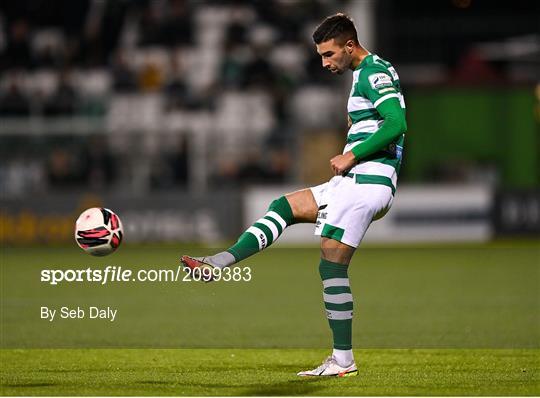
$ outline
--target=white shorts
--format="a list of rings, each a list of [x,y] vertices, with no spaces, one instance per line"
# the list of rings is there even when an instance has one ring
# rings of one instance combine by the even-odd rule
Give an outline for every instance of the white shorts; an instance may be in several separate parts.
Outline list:
[[[360,243],[371,222],[381,218],[387,213],[393,203],[393,193],[391,188],[385,185],[377,184],[362,184],[356,183],[354,178],[339,176],[335,176],[329,181],[320,185],[310,188],[319,209],[315,229],[315,235],[330,238],[356,248]]]

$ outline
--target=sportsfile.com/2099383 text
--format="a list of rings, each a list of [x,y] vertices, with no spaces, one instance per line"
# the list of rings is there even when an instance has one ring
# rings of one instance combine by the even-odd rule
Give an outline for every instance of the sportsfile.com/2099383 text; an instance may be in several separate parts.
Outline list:
[[[42,269],[40,275],[40,281],[52,285],[57,285],[61,283],[88,282],[104,285],[108,283],[123,282],[188,282],[205,280],[209,275],[198,273],[193,273],[188,269],[181,265],[172,269],[154,268],[134,270],[120,266],[110,266],[103,268],[65,269]],[[252,278],[251,267],[227,267],[222,269],[218,268],[211,269],[212,281],[237,282],[249,282]]]

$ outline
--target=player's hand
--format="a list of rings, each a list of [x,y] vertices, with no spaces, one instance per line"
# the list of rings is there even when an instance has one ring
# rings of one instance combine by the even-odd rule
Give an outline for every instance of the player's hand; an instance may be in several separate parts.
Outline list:
[[[344,154],[333,157],[330,161],[330,165],[335,176],[336,175],[342,175],[346,173],[356,164],[356,160],[354,155],[350,150]]]

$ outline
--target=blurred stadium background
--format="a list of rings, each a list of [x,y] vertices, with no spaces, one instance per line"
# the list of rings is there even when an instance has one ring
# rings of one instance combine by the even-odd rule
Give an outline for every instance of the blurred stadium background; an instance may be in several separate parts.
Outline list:
[[[533,1],[495,2],[486,0],[398,1],[371,1],[275,0],[271,1],[103,0],[23,0],[2,2],[0,9],[0,177],[2,212],[0,217],[1,245],[70,242],[75,218],[82,209],[98,204],[112,208],[123,218],[129,242],[201,242],[212,244],[230,240],[260,215],[270,200],[287,191],[321,183],[331,176],[327,161],[341,150],[346,132],[345,107],[351,76],[335,77],[324,71],[311,39],[312,30],[325,16],[342,10],[352,16],[358,27],[360,41],[370,50],[393,62],[400,75],[408,107],[408,126],[405,159],[394,209],[368,233],[367,241],[487,241],[500,235],[538,236],[540,229],[540,144],[538,124],[540,112],[540,3]],[[283,237],[283,242],[316,242],[310,226],[294,228]]]

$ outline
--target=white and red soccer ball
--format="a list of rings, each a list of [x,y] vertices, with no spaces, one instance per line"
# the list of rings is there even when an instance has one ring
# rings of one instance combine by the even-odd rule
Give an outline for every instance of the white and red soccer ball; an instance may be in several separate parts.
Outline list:
[[[86,252],[95,256],[104,256],[113,252],[118,248],[122,241],[123,235],[123,227],[119,217],[112,211],[106,208],[96,208],[86,209],[79,217],[76,222],[75,229],[75,239],[78,245]]]

